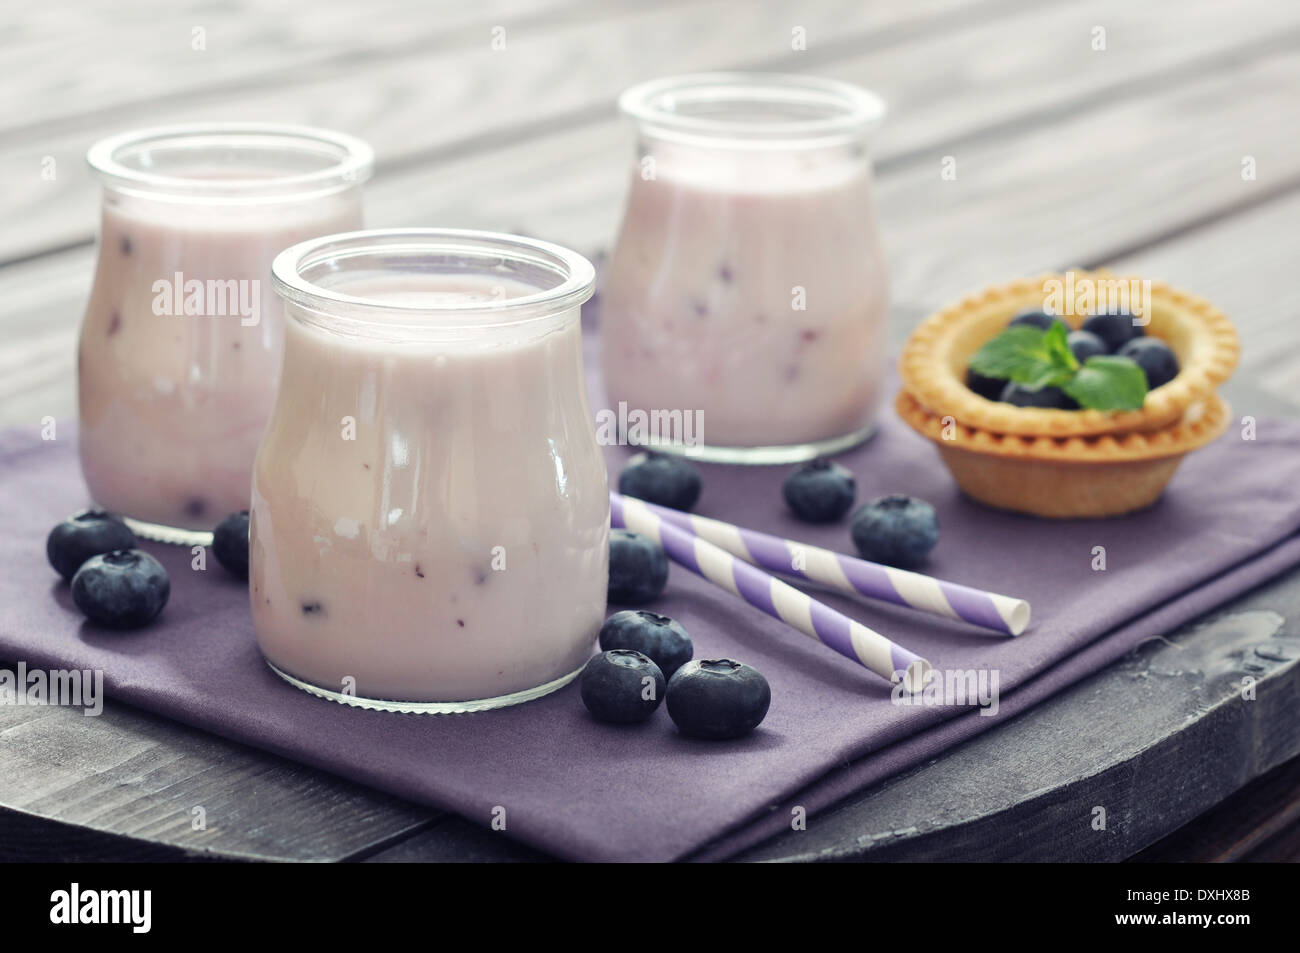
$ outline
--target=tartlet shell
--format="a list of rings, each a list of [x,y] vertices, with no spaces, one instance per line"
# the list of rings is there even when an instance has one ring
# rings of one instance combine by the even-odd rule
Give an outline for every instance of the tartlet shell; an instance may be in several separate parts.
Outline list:
[[[929,413],[909,393],[901,392],[894,403],[899,415],[909,426],[935,443],[946,466],[965,494],[993,507],[1049,518],[1091,518],[1117,516],[1151,505],[1161,494],[1185,455],[1222,435],[1230,421],[1230,407],[1215,394],[1194,405],[1183,418],[1159,430],[1060,438],[992,433]]]
[[[1151,313],[1145,333],[1164,339],[1177,354],[1181,371],[1173,381],[1149,392],[1142,410],[1109,412],[1086,409],[1075,411],[1017,407],[983,398],[965,387],[965,374],[970,358],[983,344],[1000,332],[1018,311],[1042,306],[1050,281],[1066,282],[1066,275],[1050,273],[987,288],[928,316],[909,337],[899,362],[903,386],[925,410],[989,432],[1054,437],[1086,436],[1118,432],[1159,430],[1179,420],[1195,404],[1206,400],[1232,374],[1240,355],[1239,339],[1229,319],[1206,300],[1152,280]],[[1102,272],[1073,272],[1075,286],[1085,281],[1131,279]],[[1073,329],[1084,320],[1079,316],[1061,315]]]

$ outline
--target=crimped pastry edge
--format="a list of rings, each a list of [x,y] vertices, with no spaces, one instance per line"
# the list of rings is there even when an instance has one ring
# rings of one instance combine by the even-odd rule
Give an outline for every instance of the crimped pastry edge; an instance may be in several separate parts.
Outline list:
[[[1179,323],[1181,330],[1194,339],[1194,360],[1186,362],[1175,380],[1150,392],[1142,410],[1113,412],[1024,408],[987,400],[969,390],[952,365],[956,336],[974,320],[989,324],[992,337],[1018,310],[1040,306],[1049,281],[1066,281],[1066,273],[1048,273],[986,288],[928,316],[909,337],[899,362],[904,388],[926,409],[988,432],[1033,436],[1072,437],[1140,430],[1158,430],[1180,419],[1193,404],[1205,400],[1232,374],[1240,355],[1240,343],[1230,319],[1206,300],[1153,279],[1151,290],[1153,312]],[[1074,272],[1074,282],[1104,280],[1142,280],[1101,271]],[[1062,318],[1075,327],[1081,319],[1067,315]]]
[[[945,418],[927,411],[908,391],[900,391],[895,400],[896,412],[911,428],[937,444],[998,457],[1066,464],[1074,463],[1091,465],[1159,459],[1182,455],[1213,441],[1226,430],[1230,421],[1230,405],[1215,393],[1196,404],[1177,422],[1157,430],[1069,437],[1035,436],[997,433],[970,426],[954,419],[949,423]],[[945,428],[953,436],[944,437]]]

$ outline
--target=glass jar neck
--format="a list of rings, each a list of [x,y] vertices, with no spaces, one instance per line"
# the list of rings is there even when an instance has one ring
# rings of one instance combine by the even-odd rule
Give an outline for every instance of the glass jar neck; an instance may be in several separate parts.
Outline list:
[[[831,149],[866,150],[871,137],[887,112],[882,100],[868,90],[836,80],[788,74],[740,73],[707,73],[662,78],[628,89],[620,98],[620,109],[637,123],[643,141],[741,153],[820,151]]]
[[[793,194],[871,181],[871,161],[869,151],[864,143],[846,142],[813,148],[803,147],[792,149],[766,148],[759,150],[721,148],[702,142],[660,137],[643,131],[639,136],[636,161],[633,171],[634,186],[641,182],[669,187],[687,187],[719,193]]]
[[[241,208],[307,202],[354,190],[372,174],[374,152],[360,139],[326,130],[271,124],[190,124],[129,132],[97,142],[87,153],[88,162],[104,184],[106,201],[140,199],[162,204]]]
[[[321,331],[356,340],[408,345],[425,344],[486,345],[521,341],[577,324],[581,306],[594,292],[594,269],[583,256],[549,243],[496,233],[448,229],[395,229],[356,232],[314,239],[294,246],[279,254],[272,265],[273,282],[292,318]]]

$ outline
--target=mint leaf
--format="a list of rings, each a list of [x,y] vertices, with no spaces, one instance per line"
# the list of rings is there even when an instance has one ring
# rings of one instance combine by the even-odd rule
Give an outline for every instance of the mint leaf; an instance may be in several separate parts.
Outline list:
[[[1048,386],[1060,387],[1082,407],[1106,411],[1139,409],[1143,406],[1147,390],[1146,376],[1139,366],[1129,358],[1110,355],[1092,357],[1081,367],[1069,347],[1067,328],[1054,322],[1046,331],[1027,325],[1010,326],[985,344],[970,360],[970,369],[983,376],[1015,382],[1030,390],[1039,390]]]
[[[1067,368],[1073,372],[1079,368],[1078,362],[1069,346],[1067,328],[1061,323],[1053,322],[1045,333],[1044,338],[1044,344],[1054,364],[1059,367]]]
[[[1102,411],[1142,409],[1147,391],[1146,375],[1134,361],[1126,357],[1106,355],[1091,357],[1063,387],[1064,391],[1083,407]]]
[[[1006,329],[984,345],[971,359],[970,366],[976,373],[992,378],[1015,381],[1035,391],[1046,386],[1061,386],[1072,377],[1078,365],[1069,350],[1063,327],[1055,326],[1048,331],[1026,325],[1018,325]]]

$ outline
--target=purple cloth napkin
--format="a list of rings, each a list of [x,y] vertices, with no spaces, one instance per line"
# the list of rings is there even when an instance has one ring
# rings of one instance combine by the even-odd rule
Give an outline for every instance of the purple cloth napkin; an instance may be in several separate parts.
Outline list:
[[[980,717],[975,708],[896,706],[886,682],[675,566],[667,593],[653,608],[682,620],[696,641],[697,657],[731,656],[757,666],[770,680],[774,699],[766,722],[749,738],[721,744],[680,738],[663,710],[642,727],[620,728],[597,725],[586,714],[574,685],[534,703],[495,712],[451,717],[397,715],[346,709],[295,690],[268,671],[255,648],[245,590],[212,562],[208,573],[193,572],[185,549],[148,545],[172,574],[172,599],[157,624],[131,634],[102,631],[85,622],[43,556],[48,528],[86,501],[72,434],[47,443],[26,429],[0,435],[0,659],[33,667],[103,669],[110,697],[486,824],[497,805],[505,807],[509,835],[565,858],[592,860],[717,859],[789,827],[793,804],[814,812],[853,791],[919,763],[1040,701],[1130,650],[1300,562],[1300,422],[1260,420],[1256,441],[1242,441],[1235,430],[1186,461],[1163,499],[1147,512],[1110,521],[1052,522],[995,512],[961,498],[932,448],[887,412],[875,439],[841,459],[858,477],[860,499],[902,490],[934,502],[943,533],[928,570],[939,577],[1030,599],[1035,617],[1027,634],[1011,639],[893,606],[818,595],[946,669],[999,669],[1001,698],[997,717]],[[778,490],[785,469],[707,467],[699,513],[850,552],[847,526],[808,527],[788,517]],[[1106,571],[1092,569],[1095,546],[1106,547]],[[617,473],[626,451],[610,450],[611,473]]]

